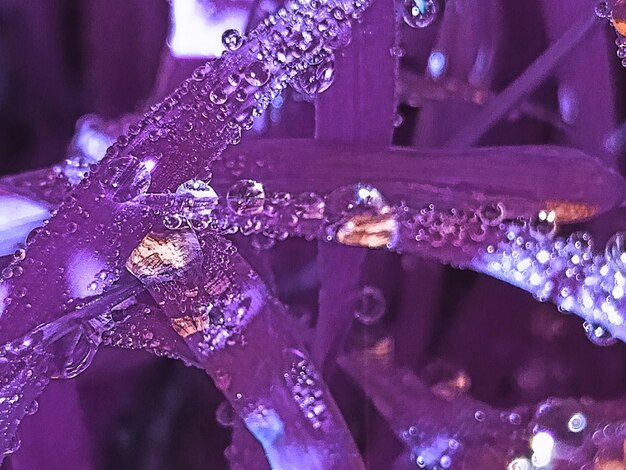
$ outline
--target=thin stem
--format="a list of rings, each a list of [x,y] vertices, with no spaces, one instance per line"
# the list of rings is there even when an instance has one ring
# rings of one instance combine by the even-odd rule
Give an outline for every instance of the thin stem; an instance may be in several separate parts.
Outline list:
[[[587,37],[598,23],[597,18],[594,12],[587,12],[577,21],[538,58],[507,88],[482,109],[475,118],[471,121],[446,143],[444,148],[466,148],[475,145],[485,133],[504,117],[518,104],[546,80],[550,73],[583,39]]]

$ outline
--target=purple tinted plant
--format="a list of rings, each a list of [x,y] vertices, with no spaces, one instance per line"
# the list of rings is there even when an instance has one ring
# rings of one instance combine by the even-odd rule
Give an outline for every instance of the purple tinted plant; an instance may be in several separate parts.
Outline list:
[[[562,147],[534,146],[455,150],[472,144],[543,80],[557,62],[591,27],[589,11],[516,81],[484,107],[471,126],[460,115],[451,119],[452,135],[446,152],[390,148],[398,125],[395,90],[399,57],[394,4],[378,2],[360,20],[364,4],[330,6],[315,2],[288,5],[243,38],[231,31],[223,39],[230,52],[197,68],[185,82],[137,121],[123,118],[115,125],[126,128],[99,165],[99,146],[107,146],[118,131],[93,118],[80,124],[67,162],[54,170],[4,179],[6,189],[30,199],[31,216],[21,223],[24,232],[48,208],[54,214],[3,271],[2,344],[2,437],[5,454],[17,450],[16,429],[23,415],[36,411],[35,400],[50,378],[73,378],[89,366],[100,344],[146,349],[207,371],[237,414],[228,456],[234,469],[263,467],[258,441],[271,468],[362,468],[364,464],[323,378],[332,379],[335,363],[357,383],[404,447],[400,452],[378,440],[366,452],[369,463],[392,453],[396,468],[547,468],[607,467],[622,459],[621,403],[593,404],[583,401],[552,401],[504,412],[467,396],[467,375],[438,373],[430,383],[392,365],[395,347],[412,349],[413,335],[359,329],[352,317],[366,326],[377,323],[387,309],[385,297],[375,285],[384,285],[384,274],[371,269],[381,254],[367,249],[384,249],[424,257],[483,272],[524,289],[586,319],[588,333],[595,343],[607,344],[623,336],[623,236],[612,238],[606,255],[592,248],[589,234],[557,235],[558,226],[587,220],[622,204],[624,182],[614,170],[578,151]],[[319,240],[316,257],[320,280],[315,323],[291,317],[276,296],[279,285],[266,255],[257,253],[291,237]],[[258,131],[253,120],[266,108],[279,109],[284,103],[279,95],[290,81],[302,99],[312,99],[332,83],[338,68],[337,83],[315,100],[315,139],[250,140],[237,146],[237,153],[218,161],[228,144],[239,144],[243,130]],[[437,2],[405,4],[404,21],[414,26],[430,24]],[[436,61],[454,57],[444,36],[429,58],[429,72],[435,83],[447,69]],[[475,58],[471,86],[484,86],[490,71]],[[454,24],[469,1],[446,6],[444,21]],[[427,104],[428,121],[444,122],[445,110]],[[334,55],[350,41],[351,22],[363,21],[344,57]],[[441,139],[441,128],[418,137],[430,145]],[[477,18],[480,24],[499,14],[493,5]],[[403,307],[403,322],[416,316],[414,304]],[[162,66],[178,72],[190,64],[173,61]],[[253,250],[234,236],[236,232],[251,237]],[[154,95],[161,96],[167,86],[161,83]],[[377,74],[362,71],[371,62]],[[462,72],[450,69],[448,79]],[[431,281],[442,275],[434,268]]]

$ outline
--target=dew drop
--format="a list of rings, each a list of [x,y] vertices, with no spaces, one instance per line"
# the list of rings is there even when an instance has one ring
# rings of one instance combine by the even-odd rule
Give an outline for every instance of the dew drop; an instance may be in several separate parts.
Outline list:
[[[584,322],[583,327],[586,335],[589,340],[595,345],[604,347],[613,345],[618,341],[613,337],[610,332],[601,326],[593,324],[589,322]]]
[[[620,232],[613,235],[608,241],[605,248],[605,254],[606,260],[618,270],[626,274],[626,232]]]
[[[375,188],[369,185],[363,184],[356,184],[339,188],[328,195],[325,201],[325,215],[329,222],[334,223],[354,214],[354,211],[358,209],[374,210],[376,212],[380,212],[386,205],[385,201],[381,193]]]
[[[234,51],[240,48],[243,43],[243,38],[237,29],[229,29],[223,32],[221,40],[222,40],[222,44],[226,49],[230,51]]]
[[[207,181],[192,179],[183,183],[177,188],[176,193],[177,195],[188,196],[198,199],[205,199],[210,200],[217,199],[217,194]]]
[[[382,318],[386,310],[386,301],[380,289],[371,286],[367,286],[362,289],[357,298],[354,313],[354,317],[363,324],[369,326],[374,324]]]
[[[404,20],[407,25],[413,28],[425,28],[434,23],[438,16],[441,7],[440,6],[439,0],[404,0],[403,16]]]
[[[228,401],[223,401],[218,407],[216,411],[216,418],[219,424],[225,427],[232,427],[234,422],[235,417],[235,413],[231,405]]]
[[[557,226],[554,212],[541,211],[529,221],[529,227],[530,233],[536,240],[542,240],[552,238],[555,234],[557,230]]]
[[[335,78],[335,72],[334,55],[330,53],[325,55],[323,59],[319,63],[311,65],[304,70],[300,72],[293,82],[292,86],[296,92],[312,97],[325,91],[331,86]]]
[[[259,87],[265,84],[269,79],[270,74],[267,66],[263,62],[256,61],[250,65],[249,69],[245,73],[244,78],[251,86]]]
[[[504,217],[505,212],[504,207],[501,203],[489,203],[481,206],[478,212],[478,215],[483,225],[488,226],[495,226],[499,225],[502,221]]]
[[[226,197],[228,207],[235,213],[241,215],[249,215],[259,213],[263,211],[265,200],[265,190],[262,184],[253,180],[242,180],[235,183],[229,190]]]
[[[104,168],[99,179],[104,188],[112,193],[112,199],[116,202],[126,202],[146,192],[151,184],[151,178],[150,169],[154,166],[154,162],[150,161],[143,162],[134,157],[125,157],[110,162],[108,166]]]

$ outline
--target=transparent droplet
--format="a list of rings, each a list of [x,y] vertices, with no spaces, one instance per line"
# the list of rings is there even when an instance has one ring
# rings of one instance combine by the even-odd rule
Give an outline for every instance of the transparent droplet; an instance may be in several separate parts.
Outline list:
[[[68,335],[64,338],[59,346],[65,348],[64,354],[60,353],[64,360],[58,371],[55,375],[58,378],[70,379],[76,377],[88,368],[92,361],[97,351],[98,346],[89,335],[84,333],[82,330],[72,335]]]
[[[302,219],[322,219],[325,206],[324,198],[313,192],[307,192],[300,195],[296,203],[298,214]]]
[[[222,35],[222,44],[227,50],[234,51],[240,48],[243,43],[243,38],[237,29],[227,29]]]
[[[616,269],[626,274],[626,232],[618,232],[611,237],[606,244],[605,253],[606,260]]]
[[[608,18],[611,12],[611,9],[607,1],[601,1],[596,5],[595,10],[596,15],[601,18]]]
[[[583,327],[586,335],[589,340],[594,344],[598,346],[611,346],[617,342],[616,338],[613,337],[610,332],[601,326],[593,324],[589,322],[584,322]]]
[[[490,226],[496,226],[500,224],[504,218],[505,213],[503,204],[499,203],[489,203],[481,206],[478,212],[478,215],[483,225]]]
[[[568,422],[568,428],[570,432],[577,433],[582,432],[586,428],[587,424],[587,419],[585,415],[581,413],[574,413],[570,418]]]
[[[228,401],[223,401],[218,407],[216,411],[216,418],[219,424],[225,427],[232,427],[235,419],[235,413],[231,405]]]
[[[439,0],[404,0],[403,16],[404,20],[407,25],[413,28],[425,28],[434,23],[438,16],[440,11],[440,5]]]
[[[189,180],[183,183],[177,188],[176,193],[178,195],[191,197],[195,199],[205,200],[209,201],[218,199],[217,193],[210,185],[208,181],[193,179],[194,180]]]
[[[300,72],[294,80],[292,86],[296,92],[312,97],[327,90],[333,84],[335,77],[335,72],[334,55],[331,53],[327,53],[320,62],[309,66],[305,70]]]
[[[334,223],[352,215],[357,211],[361,209],[368,210],[372,210],[378,214],[387,205],[382,195],[377,189],[370,185],[358,184],[341,187],[327,195],[325,199],[325,216],[330,223]]]
[[[386,309],[386,301],[383,294],[380,289],[371,286],[367,286],[362,289],[357,298],[356,301],[354,313],[354,317],[363,324],[369,326],[377,322],[384,316]]]
[[[553,237],[557,231],[557,227],[554,212],[540,211],[538,215],[534,216],[529,223],[529,229],[532,236],[538,240],[548,239]]]
[[[25,414],[28,415],[33,415],[37,412],[39,408],[39,404],[37,400],[33,400],[30,404],[25,407]]]
[[[622,0],[618,0],[613,6],[612,10],[610,12],[611,20],[614,27],[618,34],[622,36],[626,36],[626,1]]]
[[[217,105],[219,105],[223,104],[227,101],[228,97],[228,95],[224,90],[220,88],[215,88],[217,89],[214,89],[210,92],[209,97],[210,101]]]
[[[262,184],[253,180],[241,180],[234,184],[229,190],[226,197],[228,207],[235,213],[241,215],[249,215],[259,213],[263,211],[265,200],[265,191]]]
[[[154,166],[154,162],[150,161],[141,161],[134,157],[124,157],[110,162],[103,170],[99,179],[104,188],[111,192],[112,198],[115,202],[126,202],[146,192],[150,186],[151,182],[151,175],[150,171]]]
[[[254,86],[259,87],[265,84],[269,79],[270,74],[267,66],[261,62],[257,61],[250,65],[249,69],[245,73],[244,78],[250,85]]]

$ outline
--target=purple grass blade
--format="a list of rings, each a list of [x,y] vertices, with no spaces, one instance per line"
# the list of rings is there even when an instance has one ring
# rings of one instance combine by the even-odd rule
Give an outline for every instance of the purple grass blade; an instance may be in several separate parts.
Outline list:
[[[301,343],[293,335],[284,307],[271,296],[258,276],[236,251],[232,243],[210,233],[205,233],[198,242],[191,231],[178,231],[167,234],[154,234],[133,253],[129,269],[140,278],[195,356],[195,360],[212,378],[261,445],[272,468],[311,468],[362,469],[363,465],[343,419],[315,367],[308,357]],[[152,264],[150,256],[143,254],[155,241],[177,253],[171,260],[185,259],[180,273],[166,279],[161,266]]]
[[[396,108],[395,85],[398,65],[397,58],[390,52],[396,44],[396,28],[397,18],[394,2],[387,0],[376,2],[364,20],[359,34],[355,35],[351,44],[336,62],[341,72],[333,87],[316,100],[316,125],[315,138],[319,141],[361,145],[370,144],[385,149],[391,144],[394,129],[393,124]],[[359,272],[367,255],[364,249],[332,246],[321,242],[318,246],[318,260],[320,277],[319,308],[313,354],[315,361],[325,373],[342,347],[352,321],[355,297],[360,286]]]

